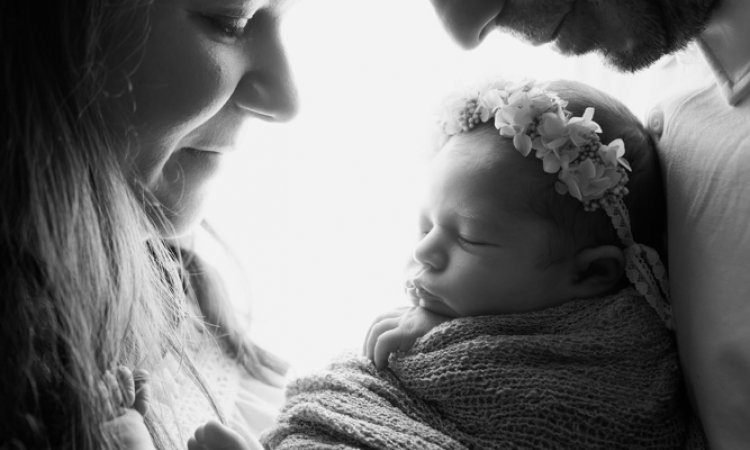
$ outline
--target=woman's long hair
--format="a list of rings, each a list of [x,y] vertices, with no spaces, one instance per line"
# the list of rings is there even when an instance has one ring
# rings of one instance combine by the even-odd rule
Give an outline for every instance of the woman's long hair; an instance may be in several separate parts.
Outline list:
[[[3,99],[0,103],[0,296],[0,390],[3,402],[0,414],[0,448],[53,449],[106,449],[119,447],[101,431],[101,423],[112,418],[111,397],[100,389],[101,374],[121,363],[132,367],[153,367],[166,351],[180,351],[177,331],[185,296],[183,268],[173,252],[166,247],[152,221],[159,213],[147,212],[149,195],[123,176],[123,158],[127,144],[119,124],[115,124],[104,99],[123,92],[108,92],[107,56],[121,43],[114,30],[129,30],[129,39],[147,37],[148,0],[115,2],[100,0],[58,0],[41,5],[24,1],[0,2],[0,49]]]

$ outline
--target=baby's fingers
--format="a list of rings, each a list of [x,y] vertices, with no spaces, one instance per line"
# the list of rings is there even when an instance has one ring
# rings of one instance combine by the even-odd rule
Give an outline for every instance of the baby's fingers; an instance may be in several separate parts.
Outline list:
[[[380,315],[374,320],[374,323],[380,322],[380,321],[388,319],[395,318],[402,316],[405,312],[412,308],[408,307],[401,307]]]
[[[136,389],[133,374],[126,366],[119,366],[115,373],[123,406],[128,407],[132,407],[136,397]]]
[[[249,450],[249,446],[241,436],[233,430],[215,421],[211,421],[199,427],[195,432],[194,437],[188,441],[188,450]]]
[[[396,309],[380,315],[373,322],[373,323],[368,330],[366,338],[364,342],[363,349],[363,354],[367,355],[371,354],[371,349],[368,354],[368,347],[371,348],[369,344],[373,335],[374,328],[379,324],[386,321],[390,321],[392,319],[398,319],[411,308],[407,307],[402,307],[397,309]]]
[[[372,360],[374,361],[376,367],[380,369],[387,367],[389,357],[392,353],[409,350],[411,346],[408,341],[410,336],[405,336],[398,328],[394,327],[394,328],[381,334],[377,339],[374,347]]]
[[[148,411],[148,406],[151,396],[151,389],[149,383],[149,373],[142,369],[136,369],[132,374],[134,382],[134,400],[131,406],[144,417]]]
[[[400,319],[400,315],[392,318],[387,318],[376,322],[370,327],[365,343],[363,352],[368,359],[373,359],[375,347],[381,335],[390,330],[398,326]]]

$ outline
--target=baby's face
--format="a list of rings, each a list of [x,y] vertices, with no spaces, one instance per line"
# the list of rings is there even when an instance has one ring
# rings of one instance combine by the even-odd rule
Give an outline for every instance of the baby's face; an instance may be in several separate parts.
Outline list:
[[[452,137],[436,157],[430,168],[428,188],[420,212],[420,239],[415,248],[410,270],[415,289],[408,290],[419,299],[421,305],[434,312],[453,317],[514,313],[540,309],[562,303],[560,289],[573,275],[568,258],[552,257],[551,244],[555,234],[552,224],[524,210],[525,184],[515,158],[523,158],[509,142],[492,133],[473,132]],[[542,171],[540,160],[527,161],[538,165]]]

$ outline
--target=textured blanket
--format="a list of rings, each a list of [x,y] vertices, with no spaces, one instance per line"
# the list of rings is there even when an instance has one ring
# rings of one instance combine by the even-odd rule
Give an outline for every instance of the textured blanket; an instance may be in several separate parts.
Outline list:
[[[272,449],[544,449],[568,449],[703,448],[701,429],[695,426],[684,394],[673,337],[645,301],[629,288],[608,298],[568,302],[561,306],[532,313],[455,319],[437,327],[421,339],[408,353],[391,358],[389,370],[379,371],[367,360],[354,354],[333,363],[325,372],[297,379],[288,388],[288,400],[276,427],[262,437],[264,445]]]

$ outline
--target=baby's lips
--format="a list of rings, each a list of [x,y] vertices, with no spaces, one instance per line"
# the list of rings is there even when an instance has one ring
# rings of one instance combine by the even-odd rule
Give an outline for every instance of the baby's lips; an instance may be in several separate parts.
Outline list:
[[[417,293],[417,288],[411,280],[410,280],[405,283],[405,291],[407,296],[414,306],[418,306],[419,300]]]

